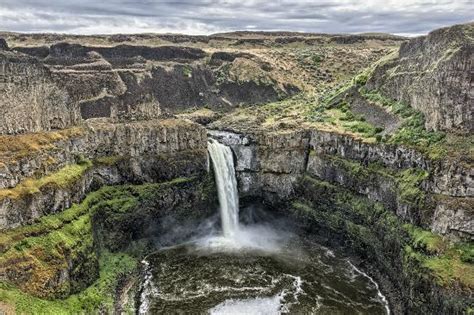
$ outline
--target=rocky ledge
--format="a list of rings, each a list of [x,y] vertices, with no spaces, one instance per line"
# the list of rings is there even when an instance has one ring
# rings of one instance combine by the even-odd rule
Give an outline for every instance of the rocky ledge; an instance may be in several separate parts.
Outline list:
[[[425,114],[427,128],[437,130],[448,130],[466,134],[474,132],[473,106],[474,102],[472,91],[473,87],[472,78],[474,43],[474,29],[473,24],[466,24],[435,30],[427,35],[402,43],[397,57],[377,67],[368,83],[369,89],[376,89],[393,99],[404,101]]]
[[[175,119],[113,124],[100,121],[90,121],[84,128],[54,133],[34,134],[18,136],[19,143],[12,143],[11,136],[3,136],[2,143],[11,143],[3,149],[2,160],[0,199],[0,225],[2,229],[14,227],[28,223],[44,215],[59,212],[82,200],[88,192],[101,186],[113,184],[154,182],[184,176],[196,175],[207,171],[207,141],[206,130],[197,124]]]
[[[474,185],[472,169],[462,165],[453,166],[448,162],[431,160],[416,150],[401,146],[367,143],[347,135],[342,135],[316,130],[296,130],[246,133],[212,130],[209,134],[232,148],[236,157],[236,171],[239,182],[239,190],[243,196],[261,197],[270,202],[277,202],[291,197],[297,189],[300,179],[306,174],[310,174],[323,180],[338,184],[366,196],[372,200],[381,202],[405,221],[430,229],[434,232],[457,238],[472,239],[474,235],[473,205]]]

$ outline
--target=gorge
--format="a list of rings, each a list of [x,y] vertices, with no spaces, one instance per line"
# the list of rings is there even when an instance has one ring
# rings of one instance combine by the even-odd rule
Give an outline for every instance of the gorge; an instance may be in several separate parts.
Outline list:
[[[142,281],[138,313],[190,313],[237,314],[324,313],[339,312],[375,314],[390,313],[388,302],[373,279],[361,271],[348,260],[338,256],[332,251],[308,239],[302,239],[289,230],[287,220],[277,222],[263,210],[251,205],[245,209],[252,219],[244,224],[240,224],[237,186],[231,149],[210,138],[209,153],[213,166],[218,194],[222,232],[215,233],[212,224],[206,226],[212,230],[206,235],[164,248],[146,257],[143,262],[147,268]],[[266,220],[257,220],[257,216],[264,216]]]
[[[71,35],[0,33],[0,312],[7,314],[155,314],[192,313],[231,314],[240,313],[295,314],[473,314],[474,254],[473,81],[474,25],[470,23],[435,30],[425,36],[410,38],[382,34],[338,35],[275,32],[240,32],[201,36],[144,34],[75,36]]]

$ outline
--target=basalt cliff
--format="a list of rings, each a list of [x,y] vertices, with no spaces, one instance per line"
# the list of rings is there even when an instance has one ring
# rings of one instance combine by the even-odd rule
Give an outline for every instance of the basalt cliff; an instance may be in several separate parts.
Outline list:
[[[381,285],[394,314],[469,314],[473,313],[474,267],[474,147],[473,124],[474,92],[474,24],[464,24],[436,30],[425,36],[410,39],[388,35],[334,35],[273,32],[239,32],[207,36],[157,35],[72,36],[68,35],[0,33],[0,310],[5,313],[133,313],[139,260],[156,246],[156,237],[198,218],[206,218],[216,208],[217,198],[207,150],[209,136],[232,148],[241,200],[258,199],[276,211],[292,217],[309,233],[317,234],[326,244],[342,248],[360,258],[361,264]]]

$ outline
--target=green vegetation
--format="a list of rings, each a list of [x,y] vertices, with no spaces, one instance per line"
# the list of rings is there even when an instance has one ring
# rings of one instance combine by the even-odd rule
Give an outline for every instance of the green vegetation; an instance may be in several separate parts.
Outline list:
[[[94,165],[98,165],[111,166],[115,165],[119,162],[124,159],[122,156],[114,155],[112,156],[105,156],[94,159]]]
[[[386,142],[390,143],[407,145],[422,148],[430,146],[444,140],[445,134],[441,132],[427,131],[425,128],[425,122],[424,115],[420,112],[414,109],[408,105],[400,101],[394,101],[385,97],[377,91],[369,91],[363,87],[359,89],[360,94],[369,101],[384,107],[401,118],[403,122],[400,127]]]
[[[330,130],[343,133],[351,133],[359,137],[369,140],[378,136],[383,130],[383,128],[377,127],[366,121],[363,116],[354,114],[351,110],[348,101],[352,89],[366,81],[368,74],[364,72],[352,79],[334,88],[330,91],[326,93],[316,101],[311,103],[307,103],[306,117],[309,122],[316,123],[316,127],[325,129],[329,125]]]
[[[393,188],[397,191],[397,196],[402,203],[420,209],[425,208],[425,203],[426,195],[421,186],[423,182],[429,175],[426,171],[419,169],[411,168],[401,171],[397,171],[393,169],[385,167],[377,163],[371,163],[366,166],[361,165],[360,163],[335,156],[325,155],[319,156],[329,163],[333,166],[351,176],[352,180],[362,187],[373,184],[378,182],[377,178],[384,178],[389,181],[393,182]]]
[[[433,300],[426,300],[427,296],[431,298],[433,282],[430,278],[441,287],[468,291],[474,289],[474,268],[473,259],[474,247],[472,243],[450,243],[438,235],[418,227],[404,223],[393,213],[385,209],[381,204],[370,201],[366,198],[343,188],[316,179],[306,175],[301,182],[302,195],[292,203],[291,210],[298,216],[302,218],[302,222],[311,225],[311,229],[317,231],[322,235],[329,235],[333,238],[340,236],[345,244],[364,258],[375,263],[381,271],[393,279],[398,279],[399,289],[402,295],[407,294],[413,290],[417,292],[416,296],[411,295],[410,301],[418,312],[430,313],[431,302],[443,297],[432,297]],[[466,303],[453,299],[445,300],[446,313],[461,313],[466,310]]]
[[[406,203],[409,203],[413,205],[423,206],[423,201],[425,197],[425,194],[421,187],[422,182],[429,176],[428,172],[418,169],[406,169],[406,170],[399,172],[396,177],[397,179],[400,199]]]
[[[132,243],[130,232],[140,219],[147,221],[146,217],[155,216],[152,211],[162,211],[174,205],[163,204],[164,197],[174,195],[173,190],[181,190],[192,186],[199,198],[208,198],[200,194],[210,193],[206,180],[196,186],[189,185],[195,178],[177,178],[168,182],[138,185],[106,186],[89,194],[83,201],[60,213],[43,217],[35,224],[7,231],[0,236],[0,271],[5,274],[22,274],[22,277],[10,278],[10,283],[0,281],[0,299],[21,313],[64,314],[92,313],[99,309],[111,311],[117,282],[134,271],[140,258],[145,252],[140,250],[129,251],[128,245]],[[66,281],[56,282],[67,269],[69,277]]]
[[[65,129],[59,131],[43,132],[33,133],[18,135],[0,135],[0,163],[5,162],[16,161],[24,157],[33,155],[37,152],[50,150],[55,148],[55,144],[60,141],[82,136],[84,131],[81,127],[74,127],[73,128]]]
[[[13,199],[19,198],[25,195],[30,194],[38,193],[42,187],[52,185],[61,188],[67,188],[81,178],[86,171],[92,167],[92,162],[88,160],[82,160],[77,163],[79,164],[68,165],[49,175],[36,179],[26,179],[13,188],[9,189],[0,189],[0,200],[7,197]]]
[[[429,254],[436,254],[441,253],[446,250],[447,244],[442,238],[442,237],[429,231],[424,230],[418,227],[414,226],[410,224],[405,224],[404,227],[408,232],[412,239],[411,245],[412,245],[414,249],[423,251]]]
[[[183,74],[185,77],[191,78],[192,76],[193,71],[192,67],[188,65],[184,65],[182,68]]]
[[[302,50],[297,56],[297,61],[306,68],[311,69],[317,69],[318,66],[324,61],[325,57],[321,52],[316,51],[308,49],[304,50]]]
[[[87,288],[78,294],[74,294],[63,300],[47,300],[38,298],[21,291],[14,287],[5,283],[0,282],[0,300],[11,305],[14,305],[16,313],[23,314],[89,314],[97,312],[100,309],[107,313],[113,313],[114,294],[119,280],[123,277],[135,272],[138,264],[137,259],[122,253],[115,253],[103,252],[99,260],[100,268],[100,277]]]
[[[439,284],[445,286],[454,286],[459,283],[468,288],[474,288],[474,262],[473,258],[474,250],[474,244],[470,243],[459,243],[451,244],[438,235],[431,232],[409,224],[405,224],[404,227],[408,232],[411,238],[410,243],[404,250],[411,258],[415,259],[424,267],[431,270]]]

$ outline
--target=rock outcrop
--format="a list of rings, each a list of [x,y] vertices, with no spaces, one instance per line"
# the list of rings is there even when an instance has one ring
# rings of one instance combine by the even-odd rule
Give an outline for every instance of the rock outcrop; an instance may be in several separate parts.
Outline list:
[[[66,90],[61,88],[56,84],[50,71],[35,58],[7,50],[0,50],[0,134],[12,134],[24,132],[35,132],[47,130],[65,128],[74,124],[78,121],[77,111]]]
[[[474,217],[472,212],[474,183],[474,175],[468,166],[460,164],[454,167],[449,162],[431,160],[416,150],[397,145],[373,144],[357,140],[350,136],[316,130],[305,130],[270,132],[261,131],[247,132],[211,131],[210,135],[231,147],[236,157],[236,170],[240,193],[244,196],[260,197],[270,203],[274,203],[290,198],[298,189],[300,179],[307,174],[352,190],[382,204],[403,220],[453,238],[473,239],[474,235]]]
[[[0,38],[0,50],[8,50],[9,48],[7,42],[4,40],[6,39]]]
[[[6,229],[29,223],[45,215],[61,211],[82,200],[88,192],[104,185],[154,182],[183,176],[188,177],[207,171],[206,130],[198,125],[179,120],[165,120],[115,124],[100,122],[92,122],[81,132],[53,141],[43,150],[32,152],[19,159],[5,159],[0,175],[2,186],[7,188],[0,189],[0,229]]]
[[[185,47],[165,46],[154,47],[122,45],[111,47],[87,46],[76,44],[60,43],[47,47],[16,47],[10,51],[2,51],[0,57],[0,77],[5,95],[0,106],[3,120],[0,129],[0,134],[12,134],[65,128],[86,119],[106,117],[121,121],[149,119],[159,118],[162,113],[175,113],[189,109],[207,106],[220,110],[228,110],[237,106],[247,104],[259,104],[284,98],[297,92],[298,88],[274,75],[268,65],[255,56],[246,53],[234,59],[222,60],[218,63],[207,63],[207,53],[201,49]]]
[[[210,131],[210,135],[225,144],[231,147],[236,157],[236,163],[235,168],[239,186],[239,193],[244,197],[250,196],[263,198],[268,201],[275,203],[286,199],[294,193],[299,178],[305,172],[309,150],[309,143],[310,139],[307,131],[292,132],[274,133],[239,134],[222,131]]]
[[[390,98],[403,101],[424,113],[426,120],[425,124],[428,129],[464,133],[474,133],[474,86],[472,73],[474,66],[474,24],[470,23],[436,30],[427,35],[410,40],[402,44],[397,57],[377,67],[366,85],[370,89],[377,89]]]

